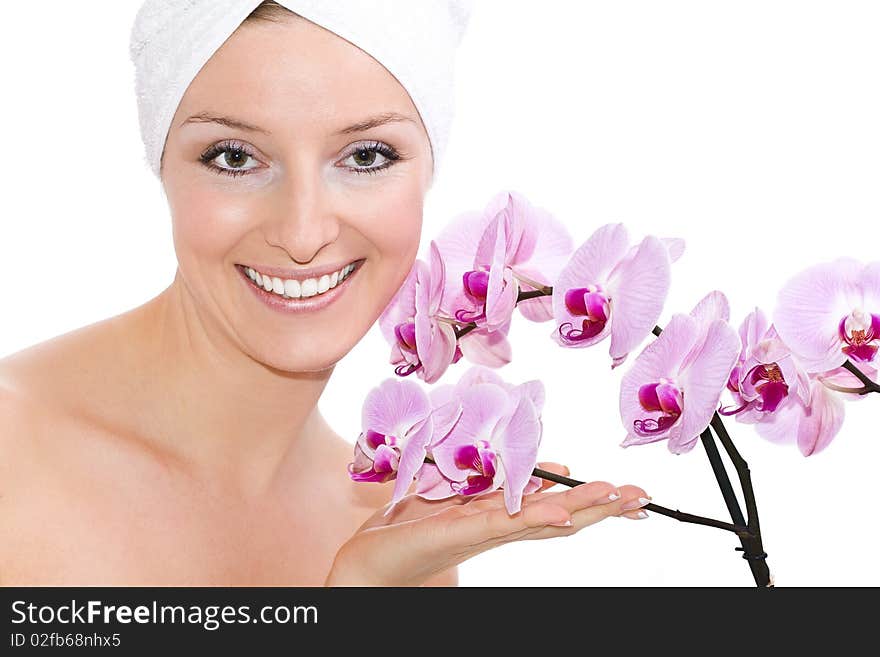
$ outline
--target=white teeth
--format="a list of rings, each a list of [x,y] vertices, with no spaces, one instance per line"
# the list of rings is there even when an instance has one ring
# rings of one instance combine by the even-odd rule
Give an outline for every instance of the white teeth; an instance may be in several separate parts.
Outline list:
[[[310,297],[315,295],[318,291],[317,281],[313,278],[305,279],[301,284],[301,293],[302,297]]]
[[[289,297],[294,298],[299,298],[301,295],[301,285],[299,281],[290,279],[284,281],[285,294]]]
[[[348,278],[354,269],[354,264],[350,264],[329,275],[323,275],[318,278],[311,278],[301,281],[290,279],[285,280],[278,277],[264,275],[250,267],[245,267],[244,270],[250,279],[265,290],[287,298],[305,298],[324,293],[333,288]]]

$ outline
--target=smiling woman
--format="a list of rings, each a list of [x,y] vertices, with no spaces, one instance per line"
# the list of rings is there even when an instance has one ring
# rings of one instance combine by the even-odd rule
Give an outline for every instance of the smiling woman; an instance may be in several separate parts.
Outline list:
[[[177,271],[171,284],[153,299],[127,312],[18,352],[0,361],[0,450],[3,454],[0,534],[20,539],[0,542],[0,582],[7,585],[189,585],[454,584],[456,564],[493,546],[514,540],[565,535],[623,510],[621,505],[646,494],[641,488],[623,485],[605,505],[615,488],[601,481],[561,493],[535,492],[518,515],[508,517],[500,492],[466,504],[463,498],[435,501],[408,498],[385,518],[391,485],[358,485],[347,477],[352,444],[334,433],[316,406],[336,364],[359,342],[385,309],[413,266],[420,241],[424,198],[436,175],[449,121],[451,58],[470,13],[465,1],[286,2],[147,0],[138,14],[130,48],[136,67],[140,122],[149,166],[158,176],[170,210]]]

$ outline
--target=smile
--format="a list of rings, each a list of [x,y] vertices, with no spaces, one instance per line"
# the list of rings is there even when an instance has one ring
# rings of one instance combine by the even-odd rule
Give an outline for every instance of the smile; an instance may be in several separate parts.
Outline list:
[[[349,281],[359,270],[364,262],[364,258],[352,262],[338,270],[331,273],[305,279],[283,278],[262,273],[251,267],[238,264],[235,265],[250,289],[265,303],[274,309],[286,312],[299,312],[319,309],[328,305],[342,294],[349,286]]]

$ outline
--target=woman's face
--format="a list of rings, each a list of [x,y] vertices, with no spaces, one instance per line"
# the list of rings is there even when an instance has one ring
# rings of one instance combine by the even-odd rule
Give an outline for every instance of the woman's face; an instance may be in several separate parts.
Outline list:
[[[173,118],[162,161],[162,178],[171,213],[180,280],[196,304],[202,321],[210,323],[242,350],[259,361],[284,371],[318,371],[332,366],[362,338],[402,284],[418,253],[424,197],[431,182],[432,162],[429,142],[417,111],[404,88],[384,67],[347,41],[298,17],[281,23],[244,23],[216,52],[189,86]],[[335,294],[330,304],[301,312],[280,311],[268,303],[246,275],[242,266],[306,284],[287,284],[286,292],[312,293],[310,268],[337,270],[350,263],[358,263],[351,276],[326,293],[308,297],[308,304],[321,304]],[[393,114],[404,118],[364,130],[352,127],[374,118]],[[282,296],[270,297],[290,306]],[[234,120],[254,128],[231,125]]]

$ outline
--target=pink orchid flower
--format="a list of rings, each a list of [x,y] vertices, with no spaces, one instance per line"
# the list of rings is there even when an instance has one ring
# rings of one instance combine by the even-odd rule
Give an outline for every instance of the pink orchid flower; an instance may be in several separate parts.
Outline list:
[[[427,394],[415,382],[397,379],[387,379],[367,394],[362,410],[362,430],[355,444],[354,462],[349,464],[348,468],[351,479],[355,481],[381,483],[396,479],[392,500],[396,502],[404,496],[418,469],[424,461],[434,430],[431,402]]]
[[[437,442],[432,442],[430,450],[435,465],[425,464],[420,472],[416,493],[431,499],[446,497],[452,494],[477,495],[503,488],[506,509],[512,515],[521,509],[522,496],[540,488],[540,479],[532,475],[542,434],[541,412],[544,398],[543,384],[539,381],[532,381],[516,386],[505,383],[485,368],[472,368],[456,386],[447,388],[435,397],[436,403],[446,403],[456,398],[461,404],[461,414],[448,433]]]
[[[734,406],[719,410],[721,415],[735,415],[739,422],[752,423],[766,421],[771,414],[797,397],[804,405],[809,405],[811,384],[807,374],[788,348],[779,337],[774,326],[770,325],[764,313],[757,308],[744,319],[739,329],[742,348],[736,365],[728,380],[727,387],[735,401]]]
[[[434,387],[429,393],[432,404],[435,408],[455,408],[460,413],[460,401],[462,393],[473,385],[489,383],[499,386],[510,392],[517,386],[504,381],[495,371],[479,366],[471,366],[460,378],[456,384],[447,384]],[[426,462],[416,475],[417,483],[415,494],[427,499],[443,499],[460,494],[453,486],[455,482],[442,474],[435,464]],[[543,384],[538,379],[520,384],[531,398],[540,417],[543,409],[545,396]],[[542,479],[532,475],[523,491],[523,495],[534,492],[540,488]],[[446,430],[435,431],[432,445],[444,439],[455,423],[447,421],[443,424]]]
[[[548,297],[540,297],[516,303],[519,292],[551,286],[572,250],[572,239],[566,227],[545,210],[534,206],[520,193],[505,190],[492,198],[482,213],[469,213],[461,216],[447,227],[438,239],[441,251],[450,269],[449,284],[450,309],[457,321],[475,323],[490,333],[503,329],[509,322],[516,306],[526,319],[539,322],[552,320],[552,307]]]
[[[620,412],[627,436],[620,446],[626,447],[668,439],[668,448],[673,453],[680,454],[692,450],[699,436],[709,424],[718,406],[721,394],[737,360],[740,350],[740,340],[733,328],[727,323],[728,309],[726,298],[719,292],[713,292],[700,301],[689,315],[676,313],[657,339],[642,351],[621,381]]]
[[[355,444],[354,461],[347,467],[353,481],[384,483],[392,479],[396,480],[390,506],[386,511],[386,516],[406,494],[414,478],[424,463],[429,445],[440,437],[446,436],[458,420],[462,411],[457,399],[433,404],[430,397],[414,382],[397,379],[387,379],[367,395],[362,410],[362,431]]]
[[[454,328],[450,323],[442,320],[440,311],[445,283],[445,267],[435,242],[431,242],[429,265],[418,259],[401,288],[379,318],[380,328],[392,347],[390,362],[395,366],[395,373],[403,377],[414,372],[427,383],[432,383],[439,379],[449,366],[461,359],[462,353],[457,347]]]
[[[824,450],[838,433],[843,423],[845,415],[844,396],[827,388],[817,376],[810,375],[810,400],[808,405],[800,396],[793,397],[791,403],[782,406],[763,421],[756,424],[754,429],[764,438],[779,445],[796,441],[803,456],[809,456]]]
[[[611,336],[610,352],[613,368],[619,366],[631,351],[651,333],[661,313],[670,285],[670,262],[678,257],[683,249],[682,240],[662,240],[652,236],[645,237],[639,245],[630,247],[627,231],[622,223],[601,226],[572,256],[561,272],[553,289],[552,307],[556,325],[552,338],[563,347],[584,347],[593,345]]]
[[[825,373],[826,377],[852,377],[851,373],[839,369],[847,358],[869,377],[876,379],[880,345],[880,261],[864,264],[854,259],[846,257],[811,267],[791,278],[779,292],[774,317],[774,324],[781,338],[801,360],[809,373]]]

